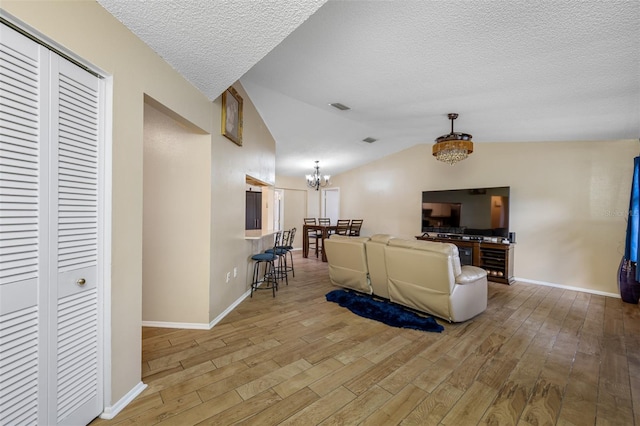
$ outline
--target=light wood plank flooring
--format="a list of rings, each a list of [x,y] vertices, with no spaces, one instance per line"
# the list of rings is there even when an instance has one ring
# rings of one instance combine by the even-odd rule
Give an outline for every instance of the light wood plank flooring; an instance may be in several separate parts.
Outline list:
[[[511,285],[489,283],[489,306],[486,312],[462,325],[438,321],[446,327],[443,334],[393,328],[359,317],[323,298],[333,288],[328,281],[327,265],[314,258],[304,259],[295,255],[296,276],[272,298],[270,291],[262,291],[247,299],[210,331],[201,331],[143,327],[142,379],[149,387],[112,421],[96,420],[91,424],[190,425],[211,424],[292,425],[568,425],[640,425],[640,307],[627,304],[618,299],[523,283]]]

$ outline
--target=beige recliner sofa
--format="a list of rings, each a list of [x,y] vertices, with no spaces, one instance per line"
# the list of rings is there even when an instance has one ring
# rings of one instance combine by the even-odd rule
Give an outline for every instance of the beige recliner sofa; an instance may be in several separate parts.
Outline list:
[[[333,234],[325,243],[330,279],[334,285],[381,297],[416,310],[428,313],[452,322],[460,322],[470,319],[487,309],[487,274],[483,269],[469,265],[461,266],[457,247],[453,244],[395,238],[386,234],[378,234],[370,237],[347,237]]]

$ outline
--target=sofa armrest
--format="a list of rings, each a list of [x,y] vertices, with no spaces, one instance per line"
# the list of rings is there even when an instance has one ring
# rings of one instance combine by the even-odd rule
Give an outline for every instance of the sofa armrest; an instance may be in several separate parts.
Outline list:
[[[478,267],[467,265],[461,266],[461,273],[455,277],[455,282],[462,285],[475,282],[480,279],[487,277],[487,272],[483,269]]]

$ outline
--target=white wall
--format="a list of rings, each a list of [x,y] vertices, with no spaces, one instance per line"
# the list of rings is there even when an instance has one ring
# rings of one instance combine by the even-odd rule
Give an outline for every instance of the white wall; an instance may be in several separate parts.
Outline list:
[[[515,252],[515,277],[615,294],[618,294],[616,278],[618,265],[623,252],[633,160],[638,151],[638,140],[620,141],[536,143],[476,143],[474,153],[466,160],[453,166],[438,162],[432,157],[430,144],[420,145],[332,178],[333,185],[341,188],[341,217],[364,217],[362,234],[387,233],[410,238],[420,234],[421,192],[427,190],[501,186],[510,186],[510,229],[518,234]]]

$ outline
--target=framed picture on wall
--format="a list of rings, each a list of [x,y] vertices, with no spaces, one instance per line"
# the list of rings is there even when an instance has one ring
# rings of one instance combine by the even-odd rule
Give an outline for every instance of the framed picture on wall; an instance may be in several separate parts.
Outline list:
[[[242,115],[242,111],[243,101],[237,92],[233,87],[229,87],[222,95],[222,134],[239,146],[242,146],[242,126],[243,122]]]

